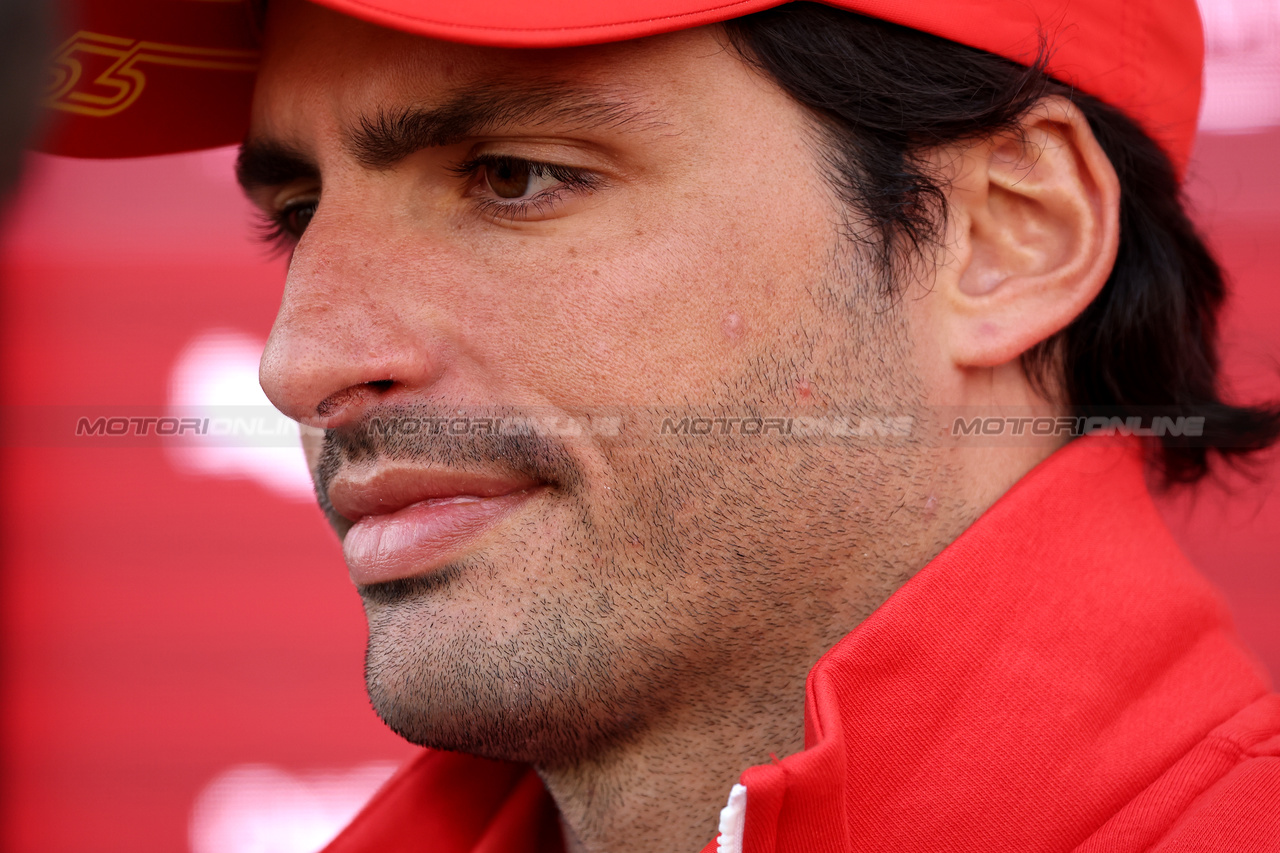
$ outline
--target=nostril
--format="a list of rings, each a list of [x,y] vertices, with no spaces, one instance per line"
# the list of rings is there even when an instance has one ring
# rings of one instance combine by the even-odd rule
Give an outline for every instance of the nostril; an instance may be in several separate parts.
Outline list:
[[[393,389],[397,384],[396,380],[386,379],[366,382],[349,387],[328,397],[316,406],[316,415],[322,419],[343,418],[345,413],[354,413],[376,398]]]

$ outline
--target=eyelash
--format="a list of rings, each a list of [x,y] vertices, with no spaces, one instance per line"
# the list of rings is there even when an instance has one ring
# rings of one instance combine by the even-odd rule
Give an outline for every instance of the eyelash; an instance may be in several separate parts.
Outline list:
[[[544,190],[529,198],[516,200],[500,201],[493,198],[474,198],[479,212],[492,218],[510,221],[520,221],[542,212],[559,201],[567,193],[581,193],[594,191],[600,187],[602,182],[599,176],[581,169],[505,155],[483,154],[448,168],[451,173],[467,180],[469,193],[474,193],[481,185],[482,169],[506,166],[521,166],[527,168],[531,176],[539,178],[551,178],[559,182],[558,186]],[[272,247],[273,254],[291,254],[300,236],[290,224],[289,218],[294,212],[309,206],[318,204],[318,199],[288,203],[278,211],[261,214],[256,225],[256,230],[260,239]]]
[[[295,234],[289,223],[288,218],[294,211],[310,205],[318,204],[318,200],[310,200],[303,202],[294,202],[287,204],[277,212],[260,212],[254,226],[258,239],[270,246],[270,253],[272,257],[292,254],[298,242],[300,235]]]

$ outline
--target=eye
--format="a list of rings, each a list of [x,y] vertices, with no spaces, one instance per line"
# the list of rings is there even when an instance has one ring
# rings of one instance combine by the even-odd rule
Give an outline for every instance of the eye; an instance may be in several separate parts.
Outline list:
[[[301,237],[314,215],[318,204],[317,200],[310,199],[287,203],[277,215],[282,230],[296,240]]]
[[[450,169],[466,179],[470,188],[467,192],[482,212],[493,218],[511,221],[529,221],[553,217],[559,213],[562,204],[575,196],[587,194],[603,185],[601,177],[593,172],[572,167],[495,154],[483,154]]]
[[[506,159],[484,165],[485,178],[488,185],[498,197],[509,199],[521,198],[529,192],[534,174],[528,161]]]
[[[257,229],[262,240],[272,246],[274,252],[291,253],[316,212],[318,202],[318,198],[301,198],[287,203],[278,211],[263,213]]]

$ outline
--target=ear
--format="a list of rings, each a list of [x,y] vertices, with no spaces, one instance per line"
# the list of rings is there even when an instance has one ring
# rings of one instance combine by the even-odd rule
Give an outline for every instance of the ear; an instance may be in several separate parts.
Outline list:
[[[944,297],[938,305],[950,362],[957,368],[987,368],[1006,364],[1068,325],[1099,294],[1113,267],[1119,240],[1119,184],[1114,170],[1080,111],[1067,99],[1055,96],[1042,100],[1026,114],[1015,128],[960,151],[948,195],[950,218],[948,240],[952,254],[943,262],[934,288]]]

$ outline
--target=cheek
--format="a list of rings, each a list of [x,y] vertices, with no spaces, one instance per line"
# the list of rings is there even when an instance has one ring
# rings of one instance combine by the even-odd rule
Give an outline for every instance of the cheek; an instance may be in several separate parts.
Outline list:
[[[713,396],[752,359],[783,346],[794,346],[784,331],[793,327],[811,275],[802,253],[762,248],[760,240],[736,227],[715,221],[698,225],[667,223],[577,244],[530,240],[503,259],[486,258],[482,285],[471,290],[478,295],[463,323],[468,351],[520,379],[519,383],[547,395],[555,405],[659,405]]]

